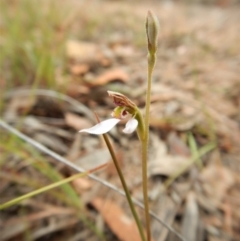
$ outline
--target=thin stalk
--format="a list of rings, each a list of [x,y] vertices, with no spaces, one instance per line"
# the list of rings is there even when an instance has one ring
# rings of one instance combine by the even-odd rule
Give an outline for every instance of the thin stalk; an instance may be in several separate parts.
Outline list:
[[[143,141],[142,144],[142,183],[144,202],[144,207],[145,217],[147,236],[147,240],[150,241],[151,239],[150,221],[149,211],[148,194],[148,185],[147,170],[147,166],[148,146],[147,146],[145,141]]]
[[[144,139],[140,142],[142,142],[142,171],[143,191],[144,202],[145,212],[145,216],[147,235],[147,240],[150,241],[151,239],[150,217],[149,213],[148,192],[148,181],[147,172],[148,152],[149,132],[149,121],[150,105],[151,89],[152,77],[152,73],[155,63],[155,54],[149,54],[148,59],[148,84],[147,88],[146,99],[145,120],[145,132]]]
[[[114,151],[107,135],[108,134],[103,134],[103,137],[105,141],[110,153],[117,171],[122,184],[123,188],[125,192],[126,196],[128,202],[132,213],[138,228],[141,238],[142,241],[146,241],[141,223],[136,211],[134,205],[132,201],[131,196],[126,183],[122,172],[118,162]]]
[[[152,73],[154,68],[156,59],[155,54],[150,54],[149,52],[148,59],[148,78],[147,83],[148,83],[147,87],[146,98],[145,117],[145,138],[148,142],[149,130],[149,119],[151,96],[152,77]]]
[[[155,65],[156,57],[157,46],[158,41],[159,23],[157,17],[150,11],[148,11],[146,22],[146,30],[148,45],[148,74],[146,99],[145,118],[145,130],[144,137],[141,141],[142,145],[142,174],[143,188],[143,192],[145,211],[145,215],[147,234],[147,241],[151,241],[150,215],[149,214],[148,191],[147,165],[148,159],[148,153],[149,131],[149,117],[150,109],[151,93],[152,77],[152,73]]]
[[[135,207],[131,198],[130,192],[129,191],[127,185],[120,167],[116,157],[116,155],[112,146],[107,135],[108,134],[103,134],[103,137],[110,153],[117,171],[125,193],[126,195],[126,197],[130,207],[130,209],[132,213],[138,228],[141,238],[142,241],[146,241],[144,234],[143,228],[141,224],[140,220],[135,209]],[[95,113],[96,118],[99,123],[100,121],[98,115]]]

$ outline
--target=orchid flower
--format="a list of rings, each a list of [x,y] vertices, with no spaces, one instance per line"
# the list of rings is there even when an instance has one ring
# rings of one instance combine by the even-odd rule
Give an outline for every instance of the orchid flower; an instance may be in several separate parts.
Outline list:
[[[90,128],[81,130],[78,132],[86,132],[92,134],[99,135],[104,134],[108,132],[122,120],[126,118],[129,118],[128,122],[127,122],[125,127],[123,130],[124,133],[129,134],[133,132],[137,129],[139,122],[136,117],[138,115],[139,111],[136,105],[129,99],[125,96],[117,92],[108,91],[109,96],[113,99],[113,101],[117,106],[113,111],[111,115],[112,115],[113,118],[106,120],[103,121]]]

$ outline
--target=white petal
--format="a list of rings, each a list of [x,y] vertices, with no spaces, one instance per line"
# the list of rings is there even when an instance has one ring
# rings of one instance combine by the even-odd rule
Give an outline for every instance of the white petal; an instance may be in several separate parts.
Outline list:
[[[129,134],[136,130],[136,129],[138,125],[138,121],[135,119],[133,118],[129,120],[126,124],[125,128],[123,130],[124,133]]]
[[[78,132],[86,132],[92,134],[101,135],[99,134],[104,134],[111,130],[120,120],[120,119],[113,118],[111,119],[110,119],[103,121],[96,125],[92,127],[87,129],[83,129]]]

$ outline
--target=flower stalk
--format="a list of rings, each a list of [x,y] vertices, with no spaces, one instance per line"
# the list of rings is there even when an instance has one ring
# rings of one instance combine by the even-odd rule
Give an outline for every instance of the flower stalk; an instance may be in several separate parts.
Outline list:
[[[151,240],[150,217],[149,213],[148,190],[147,166],[148,158],[148,154],[149,132],[149,121],[150,109],[151,93],[152,77],[152,73],[155,65],[156,59],[157,44],[159,27],[159,23],[157,18],[154,14],[149,11],[147,17],[146,25],[146,29],[148,44],[148,81],[147,79],[148,86],[147,84],[146,100],[145,115],[144,138],[141,142],[142,146],[142,172],[143,192],[145,212],[145,216],[147,235],[147,241]]]
[[[131,198],[131,195],[127,186],[125,179],[118,162],[116,156],[116,155],[107,135],[108,134],[103,134],[103,137],[106,144],[110,153],[116,169],[121,182],[129,205],[131,211],[135,220],[142,241],[146,241],[144,234],[143,228],[141,224],[140,220],[138,216]],[[99,119],[97,115],[96,116],[96,117],[99,123]]]

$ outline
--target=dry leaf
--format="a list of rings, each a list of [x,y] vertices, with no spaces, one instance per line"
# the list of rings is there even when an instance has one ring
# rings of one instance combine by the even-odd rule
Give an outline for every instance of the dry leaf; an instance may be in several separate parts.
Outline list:
[[[45,133],[40,133],[36,132],[35,134],[34,132],[34,139],[47,147],[48,147],[53,150],[57,152],[62,154],[66,154],[67,153],[69,149],[68,147],[61,139],[49,134]]]
[[[75,114],[68,112],[66,113],[65,114],[65,120],[68,126],[69,126],[77,130],[78,130],[91,127],[92,126],[91,122],[90,122],[85,118],[79,116]]]
[[[112,47],[113,51],[116,56],[116,57],[121,58],[128,58],[134,55],[134,50],[132,46],[130,45],[126,45],[118,44]]]
[[[80,95],[85,94],[89,94],[91,90],[90,91],[89,87],[85,86],[80,83],[81,84],[71,83],[66,87],[66,91],[67,95],[68,95],[74,98],[78,98],[79,96]]]
[[[170,153],[175,155],[190,156],[191,153],[190,152],[188,147],[184,141],[175,133],[177,132],[172,132],[168,135],[167,140],[169,146],[170,152]]]
[[[74,186],[80,194],[81,193],[82,193],[83,190],[87,190],[91,188],[92,187],[92,183],[89,179],[83,178],[79,178],[72,181],[72,182]]]
[[[224,167],[220,165],[214,165],[212,164],[205,168],[203,172],[202,172],[200,176],[200,180],[202,181],[202,192],[201,194],[199,190],[198,197],[197,195],[198,200],[205,209],[210,211],[214,211],[215,209],[220,207],[224,196],[225,196],[228,189],[233,185],[234,181],[234,177],[231,172],[231,171]]]
[[[180,199],[173,201],[173,199],[164,193],[162,193],[160,197],[159,197],[155,200],[155,204],[154,213],[165,223],[169,225],[170,226],[172,226],[179,209],[179,206],[182,200]],[[162,225],[160,225],[158,221],[154,219],[152,221],[152,235],[155,240],[159,241],[163,241],[167,240],[167,237],[172,233]],[[169,239],[172,240],[180,240],[175,238],[177,237],[174,234],[174,239]]]
[[[117,204],[113,202],[108,200],[104,200],[100,198],[95,198],[91,203],[101,214],[103,217],[105,221],[116,236],[122,241],[141,241],[141,238],[135,222],[127,216],[123,210]]]
[[[75,75],[80,75],[84,74],[88,72],[90,68],[90,66],[86,64],[75,64],[71,66],[70,69],[71,73]]]
[[[53,208],[48,208],[42,211],[36,212],[32,214],[26,215],[24,217],[24,223],[23,221],[23,217],[17,217],[11,218],[1,226],[1,239],[2,241],[11,239],[15,236],[19,235],[26,232],[28,230],[35,224],[39,221],[44,219],[45,218],[52,217],[60,215],[63,217],[59,218],[61,220],[67,218],[70,214],[74,219],[74,210],[73,210],[66,208],[59,207],[55,207]]]
[[[98,149],[97,150],[95,146],[94,149],[92,152],[90,152],[84,156],[79,158],[79,159],[75,161],[75,165],[76,164],[82,167],[87,170],[88,170],[101,165],[108,162],[111,158],[109,152],[110,151],[106,148]],[[90,145],[89,142],[86,144]]]
[[[29,133],[34,133],[37,131],[41,131],[45,133],[46,132],[52,134],[52,135],[61,137],[72,140],[72,134],[65,130],[61,128],[56,127],[47,125],[42,123],[39,119],[39,118],[32,116],[28,115],[30,116],[25,117],[23,121],[25,130]]]
[[[185,157],[168,155],[159,155],[161,156],[157,156],[155,160],[150,162],[149,165],[149,171],[150,175],[159,175],[170,176],[176,173],[185,166],[189,163],[189,159]]]
[[[81,63],[95,65],[93,64],[98,64],[105,67],[110,65],[111,64],[111,60],[109,59],[108,52],[104,52],[104,48],[100,48],[100,46],[94,43],[91,43],[82,41],[68,40],[66,44],[66,49],[67,55],[69,58]]]
[[[97,45],[92,43],[87,42],[83,42],[72,40],[68,40],[66,44],[66,48],[67,56],[72,59],[77,60],[81,62],[90,62],[95,61],[96,57],[95,57],[98,50]]]
[[[182,234],[186,239],[187,240],[196,241],[197,239],[197,233],[199,218],[199,212],[197,203],[195,195],[193,192],[189,192],[186,199],[186,204],[183,217],[182,230]]]
[[[167,149],[166,144],[162,141],[161,141],[157,135],[152,134],[151,136],[150,143],[150,154],[148,170],[150,175],[162,175],[169,176],[176,173],[178,171],[183,167],[189,163],[189,159],[183,156],[176,156],[167,154]]]
[[[118,80],[124,82],[126,82],[129,78],[125,72],[120,69],[112,69],[114,70],[110,70],[104,73],[98,77],[97,78],[95,81],[91,82],[91,85],[98,86],[104,85],[112,81],[114,81]]]

